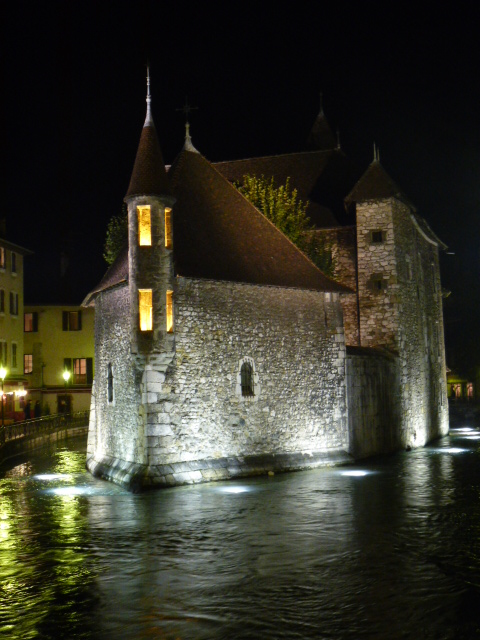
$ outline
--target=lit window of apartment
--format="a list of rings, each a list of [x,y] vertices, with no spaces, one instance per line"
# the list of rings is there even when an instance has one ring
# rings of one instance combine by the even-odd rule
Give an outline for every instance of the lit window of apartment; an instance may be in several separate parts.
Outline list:
[[[173,291],[169,290],[166,293],[166,326],[167,332],[173,332],[174,324],[173,301]]]
[[[171,217],[172,213],[172,209],[167,207],[165,210],[165,247],[171,250],[172,246],[172,222]]]
[[[11,272],[12,274],[16,274],[17,272],[17,257],[15,252],[12,252],[11,255]]]
[[[62,311],[62,327],[63,331],[80,331],[82,328],[82,320],[81,311]]]
[[[24,332],[38,332],[38,312],[28,312],[24,314]]]
[[[27,374],[31,374],[33,371],[33,354],[24,354],[24,373]]]
[[[11,365],[12,369],[17,369],[17,343],[13,342],[12,341],[11,348]]]
[[[0,269],[5,269],[6,267],[6,252],[4,247],[0,247]]]
[[[14,316],[18,316],[18,293],[11,291],[10,294],[10,314]]]
[[[91,384],[93,380],[93,358],[64,358],[64,370],[72,372],[71,384],[78,385]]]
[[[147,206],[137,206],[138,229],[139,245],[142,246],[152,246],[151,221],[151,210],[149,205]]]
[[[4,289],[0,289],[0,313],[2,313],[2,315],[5,311],[5,291]]]
[[[151,331],[153,327],[152,300],[152,289],[139,289],[138,293],[139,295],[139,315],[140,331]]]

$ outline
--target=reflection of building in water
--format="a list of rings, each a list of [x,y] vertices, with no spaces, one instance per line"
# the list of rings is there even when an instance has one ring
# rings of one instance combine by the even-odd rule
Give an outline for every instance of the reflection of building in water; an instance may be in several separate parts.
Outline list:
[[[93,472],[132,486],[166,485],[226,478],[236,474],[264,473],[266,469],[302,468],[351,455],[358,457],[421,445],[448,431],[442,307],[438,254],[445,247],[380,164],[378,154],[360,178],[337,143],[321,110],[312,130],[307,151],[285,155],[211,164],[194,148],[187,125],[184,147],[166,173],[147,94],[147,114],[125,200],[128,207],[128,245],[83,304],[95,307],[96,376],[93,387],[87,465]],[[236,189],[246,175],[264,176],[279,188],[289,182],[308,205],[324,273]]]

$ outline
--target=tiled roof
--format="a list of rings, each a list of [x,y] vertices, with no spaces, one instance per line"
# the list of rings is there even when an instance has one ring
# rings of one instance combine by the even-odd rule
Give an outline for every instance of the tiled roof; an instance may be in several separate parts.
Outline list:
[[[183,150],[171,169],[172,189],[177,201],[173,212],[174,230],[174,256],[176,273],[181,276],[327,291],[345,292],[350,290],[327,277],[287,238],[232,186],[224,176],[200,154]]]
[[[165,166],[153,120],[149,119],[143,127],[129,186],[125,198],[137,195],[168,195],[170,192]]]
[[[125,246],[118,256],[114,263],[109,267],[101,281],[86,297],[82,303],[82,306],[89,306],[93,300],[96,294],[100,292],[128,281],[128,246]]]
[[[410,202],[407,197],[395,183],[379,162],[375,160],[369,166],[365,172],[355,185],[350,193],[346,196],[345,201],[348,203],[358,202],[395,197],[407,203],[413,208],[413,206]]]
[[[243,176],[247,174],[259,176],[263,175],[268,179],[273,177],[277,186],[284,184],[289,177],[291,187],[297,189],[299,197],[302,201],[309,201],[307,213],[312,223],[317,227],[334,226],[339,223],[332,212],[343,211],[343,199],[354,183],[354,175],[350,163],[344,154],[339,150],[324,150],[322,151],[312,151],[215,163],[215,167],[231,182],[242,182]]]
[[[321,110],[314,123],[307,140],[307,146],[309,149],[322,150],[331,150],[337,148],[337,142],[333,133],[323,112]]]

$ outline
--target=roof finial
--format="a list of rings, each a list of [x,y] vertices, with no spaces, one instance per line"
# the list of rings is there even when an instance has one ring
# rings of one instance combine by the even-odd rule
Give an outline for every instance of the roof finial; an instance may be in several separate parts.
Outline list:
[[[373,144],[373,162],[376,162],[377,160],[377,148],[375,142]]]
[[[145,122],[144,127],[153,125],[153,119],[151,113],[151,104],[150,81],[150,75],[149,66],[147,63],[147,94],[146,99],[147,109]]]
[[[336,144],[336,149],[339,150],[341,149],[340,136],[340,132],[338,128],[337,127],[336,134],[337,141]]]
[[[188,101],[188,97],[186,97],[185,104],[181,109],[177,109],[177,111],[182,111],[185,115],[185,141],[183,149],[189,151],[198,153],[197,149],[193,146],[190,134],[190,124],[188,118],[190,112],[199,108],[197,107],[193,107],[189,105]]]
[[[319,97],[320,95],[320,108],[319,115],[324,115],[323,102],[323,92],[320,92]]]

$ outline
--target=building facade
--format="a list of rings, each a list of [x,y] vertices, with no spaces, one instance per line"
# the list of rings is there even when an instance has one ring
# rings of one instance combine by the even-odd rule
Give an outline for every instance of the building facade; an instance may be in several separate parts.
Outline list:
[[[422,445],[448,431],[438,250],[443,246],[375,160],[360,179],[354,177],[347,159],[335,143],[321,112],[309,138],[312,151],[212,165],[192,146],[188,125],[184,149],[166,173],[147,96],[147,115],[125,201],[128,207],[128,245],[83,304],[95,307],[95,343],[96,373],[93,390],[86,466],[94,473],[133,488],[179,484],[313,466]],[[280,185],[288,180],[308,202],[312,222],[334,255],[335,278],[327,277],[252,205],[234,187],[246,174],[271,177]],[[338,201],[352,224],[336,223]]]
[[[32,252],[0,237],[0,365],[6,370],[6,375],[3,385],[3,407],[4,419],[9,421],[19,419],[23,416],[23,408],[25,393],[25,381],[23,373],[23,357],[24,353],[23,326],[22,322],[24,301],[23,293],[24,289],[24,258]],[[3,236],[5,231],[3,222],[2,228]]]
[[[94,371],[94,310],[72,305],[36,305],[25,305],[23,320],[24,351],[23,360],[23,373],[28,385],[29,397],[34,406],[38,401],[43,413],[68,413],[88,410],[91,402],[91,389]],[[66,371],[69,375],[64,377]]]

